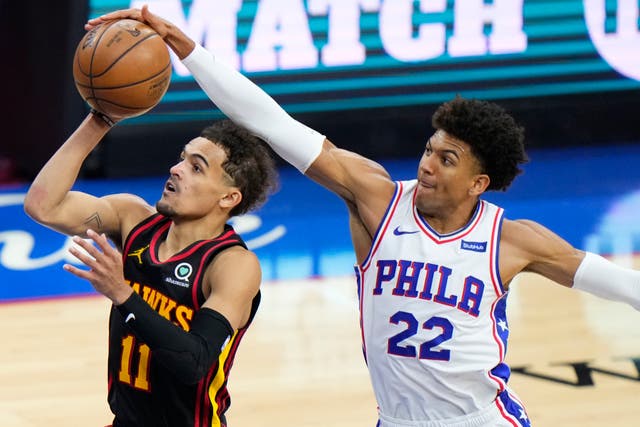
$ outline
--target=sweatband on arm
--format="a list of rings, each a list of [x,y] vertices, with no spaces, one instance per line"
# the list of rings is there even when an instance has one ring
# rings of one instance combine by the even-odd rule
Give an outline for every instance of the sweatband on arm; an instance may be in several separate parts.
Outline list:
[[[605,299],[627,303],[634,307],[635,309],[640,310],[640,272],[635,270],[619,266],[612,262],[607,260],[601,256],[588,252],[575,273],[574,280],[573,289],[584,291]]]
[[[304,173],[321,152],[325,136],[294,119],[264,91],[236,70],[216,60],[213,55],[197,43],[195,49],[182,60],[202,89],[223,113],[232,120],[263,140],[273,148],[276,153],[299,170]]]
[[[186,384],[193,384],[198,382],[209,370],[234,332],[226,318],[216,311],[205,307],[197,311],[193,318],[190,331],[185,331],[160,315],[149,306],[135,291],[123,304],[116,306],[126,323],[135,333],[142,340],[150,347],[155,358],[174,374],[177,379]]]

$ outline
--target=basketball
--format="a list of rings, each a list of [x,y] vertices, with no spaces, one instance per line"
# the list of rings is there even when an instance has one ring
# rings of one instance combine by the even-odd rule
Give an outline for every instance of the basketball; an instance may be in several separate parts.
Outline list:
[[[161,37],[150,27],[136,20],[124,19],[104,23],[86,33],[76,48],[73,63],[73,75],[76,87],[84,100],[94,109],[117,121],[143,114],[157,105],[167,91],[171,78],[171,63],[168,49]]]

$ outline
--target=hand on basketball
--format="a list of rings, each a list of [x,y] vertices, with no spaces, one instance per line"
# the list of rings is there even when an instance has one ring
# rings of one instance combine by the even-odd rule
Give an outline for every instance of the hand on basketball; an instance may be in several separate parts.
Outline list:
[[[106,22],[114,20],[127,19],[134,19],[147,25],[154,30],[175,53],[179,59],[183,59],[195,48],[195,42],[189,37],[179,28],[170,22],[150,12],[146,4],[140,9],[125,9],[112,12],[90,20],[85,25],[85,29],[89,31]]]
[[[123,274],[123,266],[121,254],[110,245],[105,235],[96,233],[92,230],[87,230],[87,234],[97,246],[75,235],[72,241],[87,252],[82,251],[77,247],[70,247],[69,252],[91,269],[83,270],[69,264],[65,264],[63,268],[76,276],[89,281],[96,290],[110,299],[117,305],[123,303],[131,294],[132,290],[125,282]]]
[[[109,21],[123,19],[133,19],[144,23],[151,27],[155,31],[164,39],[166,38],[172,25],[167,21],[152,13],[148,10],[148,5],[144,5],[141,10],[133,8],[129,9],[124,9],[108,13],[87,21],[84,28],[89,31],[102,24]]]

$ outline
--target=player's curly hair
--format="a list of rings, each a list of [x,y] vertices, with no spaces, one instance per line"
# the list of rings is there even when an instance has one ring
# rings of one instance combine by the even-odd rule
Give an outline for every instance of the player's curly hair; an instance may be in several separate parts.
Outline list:
[[[229,212],[231,216],[240,215],[257,208],[263,204],[271,194],[278,189],[278,175],[274,160],[269,150],[263,141],[251,134],[244,128],[229,120],[221,120],[203,129],[200,135],[220,146],[226,151],[227,159],[222,165],[223,170],[229,175],[242,194],[242,201]]]
[[[495,103],[474,99],[468,99],[458,96],[452,100],[443,104],[437,109],[432,118],[432,124],[435,129],[440,129],[470,145],[473,154],[479,159],[483,172],[489,176],[490,180],[488,190],[506,190],[517,176],[522,172],[519,165],[527,162],[528,158],[524,149],[524,128],[518,125],[512,116],[507,113],[504,109]]]

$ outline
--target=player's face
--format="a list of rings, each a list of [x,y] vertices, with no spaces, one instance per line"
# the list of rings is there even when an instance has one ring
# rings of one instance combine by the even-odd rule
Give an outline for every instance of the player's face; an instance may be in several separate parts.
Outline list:
[[[238,188],[233,186],[231,177],[225,172],[221,166],[227,157],[222,147],[202,137],[198,137],[186,144],[180,156],[180,161],[170,169],[170,176],[166,183],[161,198],[156,205],[157,211],[166,216],[197,219],[216,211],[221,205],[221,201],[234,192],[238,192]]]
[[[427,143],[418,167],[418,183],[416,199],[417,208],[425,215],[439,216],[450,212],[465,202],[478,196],[472,190],[476,187],[480,169],[479,162],[471,152],[471,147],[466,143],[453,137],[442,130],[438,130],[431,137]]]

